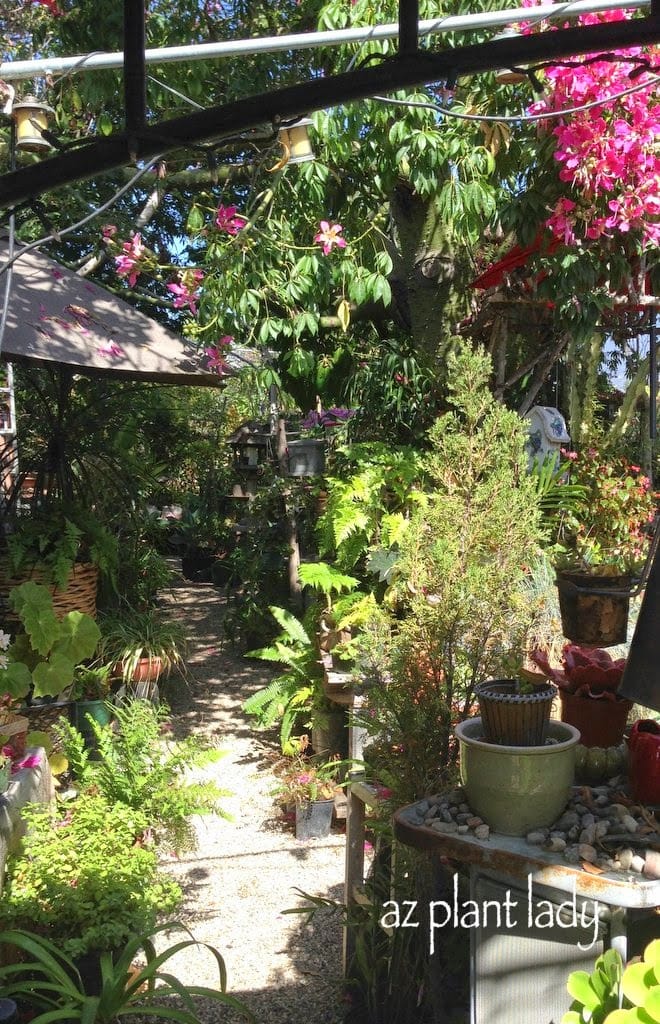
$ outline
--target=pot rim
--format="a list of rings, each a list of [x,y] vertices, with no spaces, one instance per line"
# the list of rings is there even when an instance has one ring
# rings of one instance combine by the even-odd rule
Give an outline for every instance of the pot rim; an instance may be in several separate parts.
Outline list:
[[[454,733],[460,742],[477,749],[514,754],[518,756],[542,756],[567,750],[577,745],[581,737],[579,730],[573,726],[556,720],[550,720],[548,728],[548,734],[556,733],[565,734],[566,738],[557,743],[534,746],[516,746],[491,743],[483,739],[479,739],[469,734],[478,730],[483,733],[482,718],[478,716],[466,720],[457,724]]]
[[[543,684],[539,684],[532,693],[509,692],[502,690],[498,691],[497,687],[515,687],[518,682],[514,679],[486,680],[476,686],[474,692],[478,700],[484,697],[490,702],[501,704],[530,704],[547,703],[554,700],[558,692],[558,687],[547,679]]]

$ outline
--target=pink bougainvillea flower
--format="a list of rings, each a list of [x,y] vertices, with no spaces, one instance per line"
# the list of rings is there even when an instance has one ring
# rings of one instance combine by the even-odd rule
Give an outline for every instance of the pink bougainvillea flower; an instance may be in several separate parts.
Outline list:
[[[33,0],[33,2],[41,6],[46,7],[53,16],[58,17],[65,13],[58,7],[56,0]]]
[[[113,237],[117,233],[117,229],[116,225],[110,224],[104,224],[101,229],[103,239],[109,239]]]
[[[194,316],[197,312],[198,289],[204,277],[204,273],[200,270],[185,270],[178,273],[178,281],[168,284],[167,288],[174,296],[173,306],[178,309],[188,307]]]
[[[322,245],[323,255],[329,255],[334,245],[339,248],[345,248],[347,243],[341,235],[343,228],[341,224],[331,224],[326,220],[320,221],[320,230],[314,237],[314,242]]]
[[[237,213],[237,207],[233,205],[227,206],[220,204],[216,212],[215,223],[219,230],[224,231],[229,235],[236,236],[246,225],[248,219]]]
[[[115,262],[117,273],[121,276],[127,277],[130,287],[134,286],[141,271],[140,263],[144,256],[146,251],[145,247],[142,242],[140,233],[135,233],[129,241],[123,243],[121,253],[115,257]]]
[[[100,355],[109,358],[119,358],[124,356],[124,351],[116,342],[108,342],[101,345],[97,350]]]

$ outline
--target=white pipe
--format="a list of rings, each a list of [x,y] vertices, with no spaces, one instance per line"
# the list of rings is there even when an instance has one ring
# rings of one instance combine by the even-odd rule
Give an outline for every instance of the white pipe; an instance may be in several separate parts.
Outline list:
[[[169,63],[288,50],[300,50],[332,45],[396,38],[398,34],[398,23],[384,25],[355,27],[341,30],[295,34],[146,50],[145,57],[147,63]],[[479,28],[504,26],[521,22],[541,20],[609,10],[628,9],[639,9],[650,5],[651,0],[575,0],[560,4],[544,4],[531,8],[517,8],[463,16],[452,16],[419,22],[419,36],[449,32],[470,31]],[[70,73],[94,69],[122,68],[123,64],[123,52],[116,52],[20,61],[11,61],[0,63],[0,79],[7,81],[34,78],[45,74]]]

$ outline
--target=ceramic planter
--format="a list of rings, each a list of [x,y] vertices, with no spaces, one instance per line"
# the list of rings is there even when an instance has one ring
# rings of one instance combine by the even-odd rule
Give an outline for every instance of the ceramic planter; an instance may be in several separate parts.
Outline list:
[[[92,751],[96,751],[96,739],[89,718],[91,718],[100,725],[108,725],[112,719],[112,712],[104,700],[100,699],[75,701],[71,706],[70,715],[72,724],[78,729],[82,736],[86,747]]]
[[[547,681],[535,687],[531,693],[519,693],[517,680],[489,680],[475,687],[475,694],[478,699],[485,741],[491,743],[515,746],[535,746],[544,743],[553,701],[558,689]]]
[[[330,834],[334,804],[334,798],[321,800],[297,804],[295,811],[295,824],[296,838],[302,840],[313,838],[325,838]]]
[[[325,440],[308,438],[288,442],[287,448],[288,454],[289,476],[301,477],[322,475],[325,471]]]
[[[629,747],[629,776],[632,794],[635,799],[648,804],[660,804],[660,725],[655,720],[641,720],[634,723],[628,743]]]
[[[621,743],[629,712],[632,708],[632,703],[624,698],[613,700],[580,696],[560,690],[561,720],[575,727],[580,732],[582,744],[587,747],[612,747]]]
[[[574,642],[590,646],[607,647],[626,642],[627,634],[629,595],[632,582],[630,576],[597,576],[577,572],[559,571],[556,578],[562,623],[563,635]]]
[[[459,724],[455,731],[460,747],[460,777],[470,808],[494,830],[506,835],[521,836],[537,828],[549,826],[559,817],[567,802],[574,777],[575,749],[579,741],[579,731],[567,724],[550,720],[548,727],[548,743],[536,746],[507,746],[488,743],[483,738],[482,718],[476,717]]]

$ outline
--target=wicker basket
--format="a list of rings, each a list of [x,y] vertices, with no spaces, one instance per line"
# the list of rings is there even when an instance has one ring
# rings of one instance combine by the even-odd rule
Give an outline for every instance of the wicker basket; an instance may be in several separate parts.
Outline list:
[[[479,684],[474,690],[478,699],[485,741],[489,743],[508,746],[535,746],[544,744],[552,703],[557,694],[557,688],[548,681],[534,689],[532,693],[520,694],[515,680],[492,680]]]
[[[98,580],[98,567],[91,563],[75,563],[69,576],[66,587],[62,589],[50,583],[47,571],[37,566],[17,577],[10,576],[7,563],[0,563],[0,600],[6,610],[8,606],[8,595],[13,588],[29,580],[46,585],[52,596],[55,613],[60,619],[69,612],[75,610],[85,613],[96,619],[96,599]],[[15,618],[11,613],[7,618]]]

